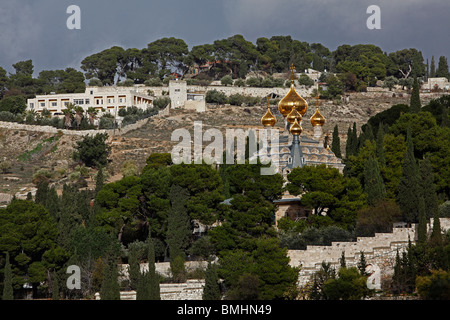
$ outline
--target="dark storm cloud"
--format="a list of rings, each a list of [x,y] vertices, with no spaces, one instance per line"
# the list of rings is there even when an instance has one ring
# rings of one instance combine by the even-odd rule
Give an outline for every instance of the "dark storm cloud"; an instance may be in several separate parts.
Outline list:
[[[1,0],[0,13],[0,66],[12,72],[12,64],[20,60],[33,59],[36,73],[45,69],[79,68],[84,57],[115,45],[127,48],[144,48],[149,43],[160,38],[173,36],[183,39],[190,46],[207,43],[241,33],[246,39],[255,42],[258,37],[270,37],[274,35],[290,35],[295,39],[311,43],[320,42],[332,50],[342,44],[374,43],[387,52],[410,48],[420,49],[425,59],[442,55],[450,57],[450,2],[446,0],[421,1],[417,0],[359,0],[168,0],[162,1],[130,0]],[[81,9],[81,30],[68,30],[66,26],[67,15],[66,10],[69,5],[78,5]],[[378,5],[381,10],[381,30],[369,30],[366,26],[367,15],[366,10],[369,5]]]

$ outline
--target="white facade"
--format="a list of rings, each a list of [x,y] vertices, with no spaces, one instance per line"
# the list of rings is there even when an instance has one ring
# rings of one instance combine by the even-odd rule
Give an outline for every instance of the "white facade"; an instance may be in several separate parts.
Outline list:
[[[153,106],[151,102],[155,99],[144,92],[139,92],[139,87],[87,87],[85,93],[52,94],[48,95],[38,95],[33,99],[27,99],[27,110],[33,110],[39,113],[46,109],[50,111],[54,115],[61,115],[67,104],[72,103],[75,105],[80,106],[86,111],[89,107],[93,107],[102,112],[114,114],[119,109],[135,106],[141,109],[146,109]]]
[[[180,80],[173,80],[169,82],[169,95],[171,102],[171,109],[178,108],[182,108],[190,110],[194,110],[198,112],[206,112],[206,107],[205,92],[188,91],[186,81]]]

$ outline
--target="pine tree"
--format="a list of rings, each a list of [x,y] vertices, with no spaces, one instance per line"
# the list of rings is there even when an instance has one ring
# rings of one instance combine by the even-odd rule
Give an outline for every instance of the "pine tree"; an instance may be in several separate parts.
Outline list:
[[[202,298],[204,300],[220,300],[222,295],[221,294],[220,287],[218,281],[219,280],[216,266],[214,265],[209,261],[208,264],[206,271],[205,278],[205,285],[203,289],[203,293]]]
[[[386,195],[386,191],[383,179],[381,175],[379,166],[377,160],[371,156],[370,156],[366,162],[364,170],[364,177],[365,191],[368,195],[367,201],[368,205],[373,206],[379,201],[385,199]]]
[[[417,222],[418,216],[417,203],[418,205],[420,192],[419,183],[419,175],[414,153],[414,148],[412,139],[410,125],[407,131],[407,137],[406,141],[407,145],[407,150],[405,153],[402,168],[402,175],[399,182],[397,200],[404,218],[407,223],[413,223]]]
[[[421,107],[420,94],[420,89],[419,84],[417,78],[414,78],[414,81],[411,94],[410,103],[410,112],[412,113],[416,113],[420,112]]]
[[[10,261],[10,256],[8,251],[6,254],[6,260],[4,272],[4,278],[3,289],[2,300],[13,300],[14,298],[13,294],[12,277],[12,271]]]
[[[338,129],[338,125],[335,125],[333,132],[332,139],[331,150],[338,158],[342,158],[341,147],[339,133]]]

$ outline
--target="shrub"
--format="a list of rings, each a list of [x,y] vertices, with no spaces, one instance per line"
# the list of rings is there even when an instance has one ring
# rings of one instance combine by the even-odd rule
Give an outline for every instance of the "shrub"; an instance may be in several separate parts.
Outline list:
[[[154,107],[155,107],[159,109],[163,109],[167,107],[171,101],[169,97],[160,97],[156,99],[153,102]]]
[[[145,81],[144,82],[145,85],[148,86],[155,87],[159,87],[163,85],[163,83],[160,78],[151,78]]]
[[[232,77],[229,75],[227,75],[221,78],[221,84],[225,86],[230,85],[234,84],[233,83]]]
[[[206,98],[205,98],[207,103],[225,104],[229,101],[228,100],[225,94],[214,89],[209,91],[206,94]]]

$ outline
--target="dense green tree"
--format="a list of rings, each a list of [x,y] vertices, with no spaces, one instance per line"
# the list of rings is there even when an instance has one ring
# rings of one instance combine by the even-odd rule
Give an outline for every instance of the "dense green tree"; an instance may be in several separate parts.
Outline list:
[[[357,211],[365,205],[366,197],[360,184],[356,178],[344,177],[336,168],[329,168],[323,165],[317,166],[308,166],[300,168],[295,168],[288,176],[289,183],[285,186],[292,195],[302,194],[302,204],[312,209],[313,214],[320,215],[324,213],[334,221],[339,226],[346,228],[353,228],[356,218]]]
[[[356,227],[354,233],[355,236],[360,237],[373,237],[377,233],[387,233],[392,232],[393,223],[401,219],[401,211],[398,205],[392,200],[384,200],[376,203],[375,205],[366,207],[360,210],[357,215]]]
[[[146,59],[157,65],[159,72],[158,76],[162,79],[173,71],[180,70],[183,74],[187,69],[184,62],[189,52],[188,47],[184,40],[172,37],[159,39],[148,44],[143,53],[146,57]]]
[[[417,279],[417,291],[419,295],[422,299],[429,300],[450,300],[450,272],[441,270],[435,270],[430,274],[432,275],[420,276]]]
[[[321,269],[313,274],[312,280],[312,284],[311,288],[308,293],[309,298],[313,300],[328,300],[328,296],[324,293],[323,288],[324,283],[330,279],[336,279],[336,273],[335,269],[331,267],[331,264],[323,261],[321,265]]]
[[[360,300],[369,295],[370,295],[370,291],[367,287],[366,283],[367,277],[360,274],[357,268],[353,267],[349,268],[344,267],[339,269],[337,278],[327,280],[323,285],[323,290],[324,292],[330,300]]]
[[[294,298],[288,294],[293,292],[298,276],[298,269],[289,266],[289,259],[286,255],[288,249],[281,249],[278,244],[277,240],[273,238],[262,238],[255,240],[255,249],[251,251],[246,251],[239,249],[223,252],[219,259],[220,263],[219,272],[219,276],[224,280],[224,284],[227,289],[226,296],[227,299],[260,299],[264,300],[285,299]],[[239,294],[246,291],[245,295]],[[247,277],[242,278],[243,274]]]
[[[13,288],[20,289],[29,277],[33,276],[33,286],[35,298],[37,293],[37,288],[40,282],[45,281],[47,275],[46,271],[50,268],[59,268],[66,262],[66,258],[64,250],[60,250],[56,242],[58,234],[56,223],[43,206],[26,200],[13,200],[6,209],[0,209],[0,252],[9,252],[10,256],[15,258],[11,260],[13,275]]]
[[[77,141],[77,144],[74,151],[73,158],[82,162],[87,166],[92,167],[98,167],[105,166],[107,163],[109,155],[111,151],[111,147],[107,145],[108,134],[99,133],[94,136],[85,136],[81,141]]]
[[[105,185],[103,189],[96,196],[95,200],[101,208],[99,210],[96,215],[97,220],[104,230],[116,236],[119,241],[124,241],[123,236],[126,227],[142,228],[144,226],[139,222],[145,219],[145,215],[142,215],[140,197],[142,193],[142,187],[140,178],[135,176],[128,176],[116,182]]]
[[[23,114],[26,109],[27,105],[26,104],[26,100],[23,96],[17,95],[19,96],[12,96],[6,97],[1,100],[0,101],[0,111],[4,111],[9,112],[16,115]]]

